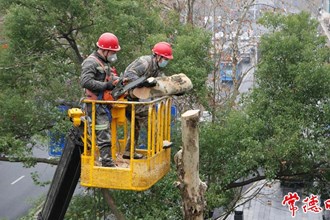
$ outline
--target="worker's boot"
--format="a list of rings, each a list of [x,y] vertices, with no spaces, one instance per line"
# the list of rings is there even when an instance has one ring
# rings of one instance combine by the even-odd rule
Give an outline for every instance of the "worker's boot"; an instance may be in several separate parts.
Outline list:
[[[100,150],[100,157],[99,159],[102,165],[102,167],[115,167],[115,164],[112,159],[110,155],[110,146],[104,146],[106,147],[101,147]]]
[[[111,158],[103,158],[101,159],[102,167],[116,167],[116,166]]]
[[[125,153],[123,155],[123,159],[130,159],[130,152],[129,151],[125,151]],[[134,159],[142,159],[143,157],[143,155],[138,153],[134,153]]]

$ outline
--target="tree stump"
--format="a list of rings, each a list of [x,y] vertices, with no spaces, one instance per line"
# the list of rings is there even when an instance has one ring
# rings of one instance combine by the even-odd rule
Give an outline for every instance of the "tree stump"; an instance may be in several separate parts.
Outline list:
[[[200,180],[199,175],[199,126],[198,126],[200,114],[200,110],[190,110],[181,115],[182,127],[182,143],[183,145],[181,150],[177,152],[174,158],[177,167],[178,179],[179,179],[177,185],[180,190],[182,198],[183,211],[184,219],[195,220],[203,220],[203,214],[206,204],[204,197],[205,192],[207,187],[205,183]]]

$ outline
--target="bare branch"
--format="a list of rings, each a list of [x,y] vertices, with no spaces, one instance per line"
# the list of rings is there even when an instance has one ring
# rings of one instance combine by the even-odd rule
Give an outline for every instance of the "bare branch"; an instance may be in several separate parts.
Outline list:
[[[58,165],[58,158],[33,158],[31,159],[37,162],[35,163],[42,163],[54,165]],[[21,162],[21,163],[25,161],[27,160],[25,159],[26,160],[19,159],[21,158],[16,158],[10,157],[10,158],[5,156],[1,156],[0,159],[0,161],[13,162]]]

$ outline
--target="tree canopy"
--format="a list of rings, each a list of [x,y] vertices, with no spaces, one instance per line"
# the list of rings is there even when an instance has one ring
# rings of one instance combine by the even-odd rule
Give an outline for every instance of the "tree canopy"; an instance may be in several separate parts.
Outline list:
[[[262,36],[259,49],[262,57],[255,73],[256,81],[256,86],[248,97],[241,103],[239,110],[233,110],[216,124],[203,126],[202,130],[201,157],[203,158],[202,169],[209,182],[221,191],[244,185],[262,179],[277,179],[289,181],[298,181],[303,183],[307,191],[315,193],[319,195],[323,194],[329,196],[329,190],[326,186],[330,179],[329,148],[330,84],[329,48],[325,46],[325,38],[318,34],[318,23],[306,13],[285,16],[277,14],[266,14],[260,22],[268,28],[269,32]]]
[[[193,80],[194,88],[187,98],[189,104],[200,103],[207,105],[205,80],[211,68],[209,53],[211,39],[208,31],[180,23],[179,15],[174,11],[160,7],[158,1],[148,0],[135,1],[125,0],[88,1],[74,0],[67,1],[61,0],[0,0],[0,7],[4,16],[3,35],[10,47],[0,49],[0,85],[2,89],[0,96],[1,121],[0,134],[0,154],[24,159],[30,155],[33,148],[50,129],[63,133],[71,126],[64,113],[59,110],[59,104],[76,105],[83,94],[79,85],[80,65],[83,59],[95,49],[95,43],[102,32],[111,32],[117,35],[122,49],[118,54],[117,71],[122,72],[129,63],[139,56],[151,53],[152,46],[159,41],[167,41],[173,44],[174,58],[165,70],[167,74],[183,72]],[[262,56],[255,75],[257,87],[239,104],[239,109],[221,112],[213,123],[202,123],[200,138],[201,175],[209,184],[207,195],[209,209],[227,204],[233,199],[235,192],[230,189],[263,179],[301,180],[314,192],[330,196],[326,184],[330,181],[329,162],[330,80],[329,49],[325,45],[325,39],[318,34],[317,22],[305,13],[290,15],[266,14],[260,22],[270,31],[261,38],[259,50]],[[175,218],[180,215],[178,196],[171,185],[175,178],[172,172],[149,191],[140,193],[124,192],[115,192],[114,197],[119,199],[118,205],[128,216],[133,217],[157,216],[164,219],[169,216]],[[149,198],[161,197],[166,197],[165,201],[150,202]],[[127,205],[131,206],[134,211],[127,211]],[[142,204],[147,208],[134,209]]]
[[[122,49],[118,54],[118,61],[115,65],[118,72],[123,72],[128,64],[141,55],[151,54],[151,50],[154,44],[160,41],[169,41],[174,47],[174,59],[165,71],[169,75],[182,72],[192,78],[195,88],[191,97],[194,103],[203,100],[204,83],[209,67],[207,60],[210,35],[206,32],[180,23],[178,14],[173,11],[161,9],[156,1],[149,0],[137,1],[81,1],[77,0],[63,1],[44,0],[40,1],[21,0],[13,1],[1,0],[0,5],[4,15],[4,36],[8,43],[9,47],[1,50],[0,67],[0,83],[2,90],[0,98],[0,107],[3,115],[0,119],[2,125],[1,130],[0,153],[24,158],[25,153],[29,153],[35,143],[30,137],[47,135],[46,131],[52,129],[64,134],[71,123],[67,120],[63,120],[66,114],[59,111],[59,105],[77,105],[83,94],[79,84],[80,68],[81,61],[97,48],[95,44],[99,36],[105,32],[112,32],[118,37]],[[26,147],[26,143],[32,143],[31,147]],[[165,18],[159,16],[160,11]]]

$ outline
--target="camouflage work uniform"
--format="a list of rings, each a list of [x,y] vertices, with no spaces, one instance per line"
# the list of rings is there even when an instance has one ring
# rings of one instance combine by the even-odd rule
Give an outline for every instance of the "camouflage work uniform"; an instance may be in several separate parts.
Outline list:
[[[155,60],[153,55],[148,55],[146,56],[142,56],[138,58],[129,65],[126,69],[124,73],[124,77],[128,79],[130,83],[131,82],[139,78],[139,77],[146,76],[147,78],[152,77],[158,77],[163,75],[160,70]],[[138,144],[139,134],[142,127],[147,128],[148,122],[148,107],[141,105],[137,105],[135,109],[135,148]],[[128,152],[130,151],[130,146],[131,142],[130,135],[129,135],[126,146],[125,151]],[[129,121],[131,118],[131,109],[127,109],[127,115]],[[136,101],[138,100],[130,99]]]
[[[111,74],[111,67],[109,62],[108,62],[101,56],[97,52],[93,52],[88,58],[86,58],[82,64],[82,71],[80,81],[82,87],[92,92],[99,99],[101,99],[101,96],[106,89],[106,85],[105,78],[107,74]],[[111,158],[110,150],[111,146],[110,125],[110,112],[109,105],[104,105],[96,104],[96,125],[95,127],[97,139],[97,145],[100,151],[101,158]],[[85,106],[87,109],[87,113],[90,119],[91,119],[92,104],[88,104]],[[91,95],[87,93],[86,96],[87,99],[95,99]],[[99,62],[102,62],[103,66],[101,66]],[[95,59],[97,57],[98,61]]]

